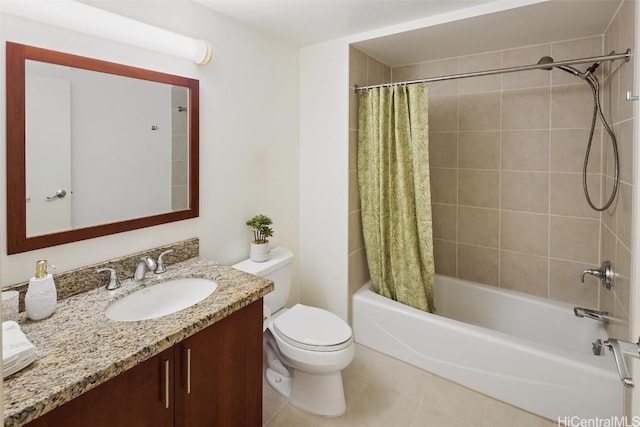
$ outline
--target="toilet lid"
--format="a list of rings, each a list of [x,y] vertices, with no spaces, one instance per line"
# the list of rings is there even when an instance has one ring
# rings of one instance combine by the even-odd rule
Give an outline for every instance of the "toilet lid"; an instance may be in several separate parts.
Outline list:
[[[346,347],[351,344],[352,332],[350,327],[338,316],[325,310],[300,304],[296,305],[275,319],[273,325],[276,332],[283,340],[294,346],[315,351],[336,351]]]

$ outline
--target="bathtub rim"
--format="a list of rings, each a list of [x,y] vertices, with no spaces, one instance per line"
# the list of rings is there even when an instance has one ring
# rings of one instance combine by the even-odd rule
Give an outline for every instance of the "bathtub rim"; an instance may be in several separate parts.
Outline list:
[[[505,344],[524,349],[533,354],[565,364],[580,364],[584,369],[597,371],[600,375],[619,377],[613,360],[607,361],[609,355],[600,356],[568,350],[544,343],[509,334],[499,331],[420,310],[381,295],[375,292],[370,279],[353,294],[353,304],[359,299],[364,298],[393,311],[400,311],[415,317],[434,317],[437,321],[458,332],[471,334],[477,337],[482,337],[495,344]],[[443,277],[461,281],[472,286],[476,286],[491,291],[504,291],[510,294],[514,294],[523,299],[528,299],[529,296],[520,292],[501,288],[491,289],[493,286],[480,284],[463,279],[453,278],[449,276],[441,276]],[[540,303],[550,302],[554,309],[569,308],[571,304],[546,299],[531,295],[533,299]],[[354,329],[354,338],[357,343],[358,338]],[[353,314],[355,319],[355,308]],[[589,319],[583,319],[591,321],[596,321]]]

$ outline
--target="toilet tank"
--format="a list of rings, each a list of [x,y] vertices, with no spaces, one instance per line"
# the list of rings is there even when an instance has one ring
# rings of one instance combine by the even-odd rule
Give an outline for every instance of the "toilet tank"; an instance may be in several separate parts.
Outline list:
[[[269,260],[262,262],[255,262],[250,259],[245,260],[232,266],[233,268],[274,281],[274,291],[264,296],[264,304],[268,306],[272,313],[284,307],[288,299],[291,285],[293,253],[285,248],[281,247],[271,248]]]

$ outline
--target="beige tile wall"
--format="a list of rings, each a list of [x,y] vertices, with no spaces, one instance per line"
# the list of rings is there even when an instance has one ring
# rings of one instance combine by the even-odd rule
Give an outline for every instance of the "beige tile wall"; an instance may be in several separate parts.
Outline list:
[[[349,140],[349,230],[348,246],[349,256],[348,262],[349,304],[349,315],[351,319],[351,298],[357,289],[369,280],[369,276],[363,239],[357,177],[357,151],[358,129],[358,110],[357,95],[354,87],[389,82],[391,77],[391,69],[382,63],[354,48],[350,48],[350,56],[349,97],[350,101]]]
[[[618,321],[612,324],[611,333],[617,337],[630,339],[628,323],[630,308],[631,264],[633,249],[631,242],[632,215],[633,177],[634,130],[636,126],[633,110],[633,102],[626,101],[625,96],[626,91],[633,91],[633,60],[628,63],[619,62],[605,66],[606,78],[603,86],[604,92],[603,103],[618,141],[619,149],[621,182],[617,199],[613,206],[602,214],[600,225],[601,241],[601,259],[610,259],[617,274],[613,292],[600,291],[600,308],[611,312]],[[635,52],[635,2],[626,0],[604,36],[604,49],[607,53],[612,50],[623,51],[630,47]],[[611,189],[613,184],[613,153],[607,134],[604,132],[603,168],[602,183],[607,194]]]
[[[173,211],[185,210],[189,208],[188,180],[189,139],[188,130],[188,111],[178,111],[178,106],[188,107],[189,103],[187,91],[179,87],[171,87],[171,116],[172,124],[171,147],[172,151],[171,155],[172,167],[171,207]]]
[[[429,101],[431,174],[436,270],[440,273],[590,307],[602,306],[605,296],[600,296],[598,282],[591,276],[582,284],[579,276],[583,269],[600,265],[601,235],[607,228],[617,241],[609,246],[629,257],[630,221],[630,181],[623,184],[614,219],[601,220],[601,215],[588,207],[583,195],[581,171],[591,121],[593,104],[591,90],[585,82],[560,70],[534,71],[431,83]],[[415,79],[439,75],[536,63],[543,56],[549,55],[558,60],[601,55],[603,51],[603,36],[538,45],[392,68],[392,80]],[[588,170],[588,183],[594,199],[599,203],[602,178],[602,132],[598,123]],[[616,133],[623,142],[621,150],[630,159],[632,135],[631,110],[628,105],[612,107],[606,102],[605,109],[615,111],[626,109],[628,116],[615,117]],[[616,74],[631,76],[632,65],[617,66]],[[623,79],[614,74],[606,80],[607,88]],[[631,178],[631,166],[623,166],[623,177]],[[628,36],[624,47],[613,46],[608,50],[633,47]],[[620,306],[628,307],[628,302],[617,299]],[[621,104],[622,96],[610,97]],[[615,234],[621,226],[625,233]]]

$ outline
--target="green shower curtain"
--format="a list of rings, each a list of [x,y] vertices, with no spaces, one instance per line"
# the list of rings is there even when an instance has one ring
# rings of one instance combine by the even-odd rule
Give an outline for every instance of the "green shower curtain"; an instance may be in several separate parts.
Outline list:
[[[428,128],[427,85],[422,83],[369,89],[359,92],[358,176],[365,247],[372,283],[377,293],[419,309],[435,313],[433,293],[434,270],[428,144]]]

